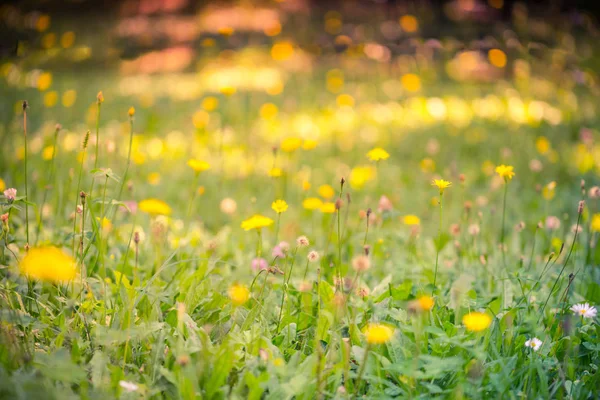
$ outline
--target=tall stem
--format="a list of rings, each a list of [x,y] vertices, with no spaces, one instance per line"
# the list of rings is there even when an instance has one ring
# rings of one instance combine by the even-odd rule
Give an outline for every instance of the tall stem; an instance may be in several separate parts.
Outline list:
[[[29,212],[28,214],[29,205],[28,204],[30,201],[28,194],[28,154],[27,131],[27,109],[28,105],[25,100],[23,103],[23,118],[24,140],[24,167],[25,189],[25,195],[27,203],[25,203],[26,223],[26,238],[27,246],[29,243]]]
[[[442,203],[443,197],[442,192],[440,192],[439,204],[440,208],[439,216],[438,237],[436,248],[436,258],[434,274],[434,278],[433,285],[432,294],[434,293],[436,288],[437,276],[439,257],[440,249],[441,245],[442,225],[443,205],[443,201]]]
[[[133,116],[130,116],[130,136],[128,154],[127,162],[125,172],[123,176],[117,200],[121,201],[121,198],[125,184],[127,180],[128,172],[130,167],[131,159],[132,146],[133,136]]]
[[[36,233],[36,243],[38,242],[43,222],[43,212],[47,198],[48,190],[49,186],[54,184],[55,160],[57,145],[57,137],[60,129],[58,126],[55,130],[53,142],[52,146],[52,154],[50,164],[50,168],[48,180],[45,187],[44,191],[43,198],[39,212],[39,219],[37,228]]]

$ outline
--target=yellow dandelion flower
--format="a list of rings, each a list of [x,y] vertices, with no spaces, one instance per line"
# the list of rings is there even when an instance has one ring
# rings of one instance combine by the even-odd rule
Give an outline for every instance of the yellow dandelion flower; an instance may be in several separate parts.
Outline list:
[[[232,302],[235,306],[239,306],[244,304],[248,300],[250,296],[250,292],[248,288],[244,285],[238,284],[233,284],[228,290],[228,294]]]
[[[364,331],[367,343],[372,344],[380,344],[387,343],[393,337],[394,331],[392,327],[382,324],[374,323],[370,323]]]
[[[42,152],[42,158],[47,161],[52,159],[52,157],[54,153],[54,146],[48,146],[44,148]]]
[[[281,149],[282,151],[290,153],[296,151],[302,144],[302,140],[299,138],[294,137],[290,137],[283,140],[281,144]]]
[[[403,217],[403,223],[406,225],[411,226],[420,225],[420,219],[418,216],[414,215],[406,215],[404,216]]]
[[[265,227],[271,226],[274,222],[271,218],[266,217],[259,214],[257,214],[248,219],[243,221],[241,225],[242,229],[248,231],[253,229],[257,229],[259,230]]]
[[[150,185],[154,185],[155,186],[159,184],[160,184],[161,179],[161,175],[159,173],[155,172],[151,173],[147,176],[147,181]]]
[[[130,107],[128,111],[128,113],[129,117],[133,117],[135,114],[135,109],[134,107]]]
[[[465,326],[469,331],[478,332],[482,331],[488,328],[492,321],[491,317],[488,314],[480,312],[471,312],[463,317],[462,321]]]
[[[318,192],[320,196],[326,199],[330,199],[335,196],[335,191],[332,186],[325,184],[326,185],[322,185],[318,188]]]
[[[378,147],[371,150],[367,153],[367,157],[372,161],[379,161],[388,159],[390,157],[389,153],[382,148]]]
[[[316,140],[308,139],[306,140],[305,140],[302,146],[303,150],[310,150],[315,149],[318,143]]]
[[[550,151],[551,147],[550,141],[545,137],[541,136],[536,139],[535,144],[536,149],[539,154],[544,155],[548,153]]]
[[[443,179],[434,179],[432,182],[432,186],[435,186],[439,188],[440,192],[440,194],[443,194],[444,190],[449,187],[451,187],[452,183]]]
[[[210,169],[210,165],[208,162],[195,159],[192,159],[188,160],[187,165],[190,167],[197,173]]]
[[[591,230],[594,232],[600,232],[600,213],[594,213],[591,220]]]
[[[49,246],[51,247],[38,247],[30,248],[26,255],[20,262],[20,271],[26,276],[30,278],[44,281],[60,283],[63,282],[68,282],[74,279],[76,275],[76,262],[74,258],[67,254],[57,247]]]
[[[426,311],[431,310],[433,307],[435,303],[434,299],[430,296],[424,295],[417,298],[417,302],[421,310]]]
[[[154,216],[159,215],[166,215],[166,216],[170,215],[172,211],[168,204],[161,200],[152,198],[150,199],[141,200],[137,207],[143,212],[147,213]]]
[[[307,209],[308,210],[314,210],[319,209],[322,207],[323,203],[321,199],[314,197],[309,197],[304,200],[302,204],[303,208]]]
[[[350,174],[349,182],[351,187],[358,190],[364,187],[366,183],[370,181],[375,178],[376,173],[376,169],[372,166],[358,166],[353,168]]]
[[[513,170],[513,166],[510,166],[502,164],[503,165],[500,165],[495,168],[495,172],[506,181],[510,181],[513,178],[515,174]]]
[[[334,213],[336,210],[335,203],[331,202],[325,202],[321,205],[320,210],[323,213]]]
[[[283,213],[284,212],[288,209],[288,205],[285,200],[279,199],[273,202],[271,206],[274,211],[279,214]]]
[[[273,178],[281,177],[283,174],[283,172],[281,168],[275,167],[273,168],[271,168],[268,173],[270,177],[275,177]]]
[[[311,186],[310,182],[306,180],[303,180],[302,183],[302,190],[304,191],[306,191],[310,190]]]
[[[6,189],[6,185],[5,181],[1,178],[0,179],[0,191],[4,191]]]

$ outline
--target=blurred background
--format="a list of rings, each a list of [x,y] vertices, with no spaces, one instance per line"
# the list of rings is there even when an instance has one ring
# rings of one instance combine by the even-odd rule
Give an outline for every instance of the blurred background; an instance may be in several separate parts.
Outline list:
[[[254,1],[128,0],[122,1],[16,1],[0,5],[0,129],[2,145],[11,144],[21,130],[21,100],[29,100],[30,129],[39,140],[32,143],[33,152],[40,151],[58,121],[66,130],[64,147],[75,151],[85,130],[93,128],[96,118],[96,93],[101,90],[106,100],[102,108],[105,146],[118,147],[127,137],[127,109],[136,107],[136,133],[141,133],[138,160],[163,156],[166,145],[170,154],[186,151],[186,142],[192,133],[206,145],[240,147],[240,151],[277,146],[284,137],[293,136],[333,147],[335,151],[349,152],[356,144],[399,143],[412,133],[443,134],[462,138],[468,145],[479,146],[506,132],[544,132],[545,136],[576,140],[581,136],[581,128],[594,124],[597,118],[598,72],[598,3],[582,1],[543,1],[521,2],[500,0],[406,1],[363,0],[349,1],[284,0]],[[542,155],[555,163],[559,155],[551,146]],[[264,169],[270,168],[271,159],[265,156]]]

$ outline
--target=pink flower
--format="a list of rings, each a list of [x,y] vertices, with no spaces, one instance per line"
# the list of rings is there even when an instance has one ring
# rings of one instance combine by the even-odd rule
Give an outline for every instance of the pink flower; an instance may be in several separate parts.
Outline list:
[[[259,270],[264,270],[268,269],[268,265],[267,261],[263,258],[254,258],[251,263],[251,267],[254,272],[255,272]]]
[[[378,206],[378,210],[381,212],[390,211],[394,208],[390,200],[387,196],[383,195],[380,198]]]
[[[555,216],[549,216],[546,218],[546,222],[545,224],[547,229],[551,230],[555,230],[559,228],[561,224],[559,218],[558,218]]]
[[[17,194],[17,190],[14,188],[5,189],[3,193],[9,202],[13,202],[15,199]]]
[[[272,250],[272,257],[280,258],[284,258],[286,257],[285,253],[282,248],[278,245],[276,245]]]

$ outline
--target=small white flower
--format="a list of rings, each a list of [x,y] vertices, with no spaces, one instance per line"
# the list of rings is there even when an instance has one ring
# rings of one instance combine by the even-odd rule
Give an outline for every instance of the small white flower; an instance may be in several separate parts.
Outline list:
[[[305,247],[309,246],[310,243],[307,237],[305,236],[299,236],[296,241],[298,247]]]
[[[127,381],[122,380],[118,382],[120,383],[119,384],[125,391],[130,392],[134,392],[138,390],[139,388],[139,386],[135,383]]]
[[[589,303],[582,303],[574,305],[569,309],[576,315],[581,316],[585,318],[590,318],[590,319],[594,318],[597,314],[597,310],[594,306],[590,306]]]
[[[538,351],[540,348],[542,344],[542,341],[539,339],[535,337],[530,339],[525,342],[525,346],[528,347],[532,348],[534,351]]]

